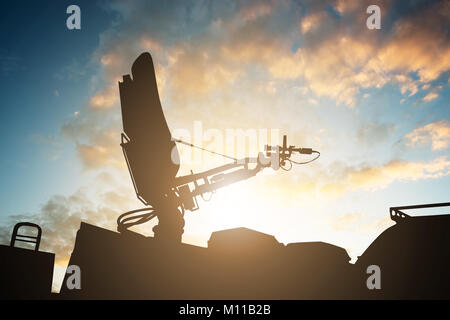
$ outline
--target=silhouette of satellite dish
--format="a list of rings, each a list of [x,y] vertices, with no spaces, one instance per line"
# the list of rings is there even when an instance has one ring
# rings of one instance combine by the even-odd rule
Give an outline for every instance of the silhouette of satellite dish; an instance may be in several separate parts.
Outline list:
[[[171,135],[162,108],[159,97],[153,61],[150,53],[144,52],[136,59],[132,66],[132,77],[128,75],[123,76],[123,81],[119,83],[119,87],[121,103],[124,134],[122,134],[122,145],[125,156],[138,198],[145,204],[160,202],[160,197],[167,193],[174,184],[174,179],[179,169],[179,157],[175,142],[171,140]]]
[[[257,157],[248,157],[239,159],[194,145],[179,139],[172,139],[161,105],[158,92],[154,66],[151,55],[146,51],[136,59],[131,68],[131,75],[125,75],[119,85],[124,131],[121,144],[137,196],[147,207],[123,213],[117,218],[118,230],[121,232],[135,225],[144,223],[157,216],[159,224],[153,228],[156,238],[179,242],[184,231],[184,214],[186,210],[193,211],[199,209],[196,196],[201,196],[233,183],[251,178],[265,168],[271,167],[276,170],[280,167],[289,171],[293,164],[306,164],[316,160],[321,153],[310,148],[300,148],[287,144],[287,137],[283,136],[283,146],[266,146],[266,158],[263,153],[259,152]],[[189,175],[177,177],[180,164],[176,142],[233,160],[233,162],[195,174],[191,171]],[[315,158],[302,162],[297,162],[289,158],[293,153],[306,154],[316,154]],[[291,165],[287,170],[286,164]]]

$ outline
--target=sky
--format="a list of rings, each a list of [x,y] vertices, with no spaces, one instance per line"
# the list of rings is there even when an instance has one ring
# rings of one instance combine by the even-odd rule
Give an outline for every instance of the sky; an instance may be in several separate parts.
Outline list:
[[[275,132],[280,137],[286,133],[289,144],[320,150],[322,156],[314,163],[294,167],[289,172],[267,169],[254,178],[217,191],[209,202],[199,200],[200,210],[187,214],[183,242],[206,246],[211,232],[234,227],[246,227],[273,235],[281,242],[322,241],[344,247],[354,261],[380,233],[391,225],[388,208],[395,206],[449,201],[450,175],[450,128],[449,87],[450,52],[449,29],[450,6],[448,1],[343,1],[339,0],[147,1],[57,1],[9,2],[0,9],[0,50],[1,122],[0,243],[8,244],[14,223],[26,220],[40,224],[43,229],[42,250],[56,253],[54,290],[58,290],[81,220],[115,231],[117,215],[142,206],[135,195],[119,143],[122,130],[118,83],[140,53],[147,51],[153,56],[161,101],[166,118],[173,135],[215,151],[233,153],[234,149],[227,144],[229,132]],[[179,175],[196,172],[222,164],[227,161],[180,145],[181,165]],[[68,30],[66,7],[75,3],[81,8],[81,30]],[[381,29],[368,30],[366,7],[376,3],[381,9]],[[257,144],[231,155],[252,156],[262,149],[266,135],[259,134]],[[134,229],[151,236],[154,222]],[[418,214],[448,213],[441,209]]]

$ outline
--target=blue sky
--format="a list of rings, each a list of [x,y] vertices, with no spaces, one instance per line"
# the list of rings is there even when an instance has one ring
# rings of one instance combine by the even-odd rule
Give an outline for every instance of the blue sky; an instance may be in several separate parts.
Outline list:
[[[83,21],[85,28],[76,32],[68,30],[65,26],[66,15],[65,10],[71,1],[35,1],[25,4],[17,2],[3,5],[1,21],[1,37],[2,47],[0,51],[1,62],[0,83],[2,90],[1,127],[0,132],[3,138],[1,144],[4,156],[1,160],[1,171],[2,181],[1,188],[2,216],[18,212],[32,212],[57,190],[61,192],[72,192],[76,186],[67,183],[67,179],[77,181],[80,167],[76,162],[69,159],[74,156],[73,151],[60,143],[57,138],[61,124],[69,118],[88,98],[94,88],[90,80],[98,69],[91,61],[91,54],[99,44],[99,34],[111,24],[111,16],[93,2],[86,2],[83,7]],[[56,157],[59,161],[49,161]],[[60,179],[63,171],[65,179]]]
[[[3,5],[1,12],[0,83],[2,90],[1,127],[0,239],[7,244],[13,223],[22,219],[40,223],[44,230],[43,249],[56,252],[58,267],[64,266],[72,249],[75,234],[81,220],[115,230],[115,218],[122,212],[142,206],[135,197],[120,147],[121,118],[117,83],[142,51],[150,51],[154,59],[159,91],[166,118],[173,134],[192,133],[196,122],[201,122],[204,130],[213,129],[225,135],[226,129],[275,130],[288,135],[290,143],[321,150],[320,160],[308,166],[296,167],[290,172],[266,172],[251,180],[218,191],[209,203],[200,201],[200,211],[186,215],[185,242],[205,246],[211,232],[219,229],[244,226],[274,235],[282,242],[323,240],[342,246],[355,258],[389,225],[388,210],[390,206],[447,201],[450,184],[450,137],[449,74],[450,65],[449,6],[446,1],[377,1],[381,9],[382,26],[381,30],[367,30],[365,23],[369,1],[293,1],[135,1],[76,1],[81,9],[81,30],[67,30],[66,9],[73,1],[44,1]],[[180,147],[182,164],[179,174],[201,170],[221,163],[219,159]],[[192,142],[217,151],[225,151],[224,136],[196,141]],[[151,235],[151,225],[136,230]],[[187,162],[189,154],[195,161]]]

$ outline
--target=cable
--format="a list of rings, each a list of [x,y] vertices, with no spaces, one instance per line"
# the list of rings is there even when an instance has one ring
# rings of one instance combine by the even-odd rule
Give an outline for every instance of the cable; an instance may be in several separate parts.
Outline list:
[[[238,161],[238,159],[230,156],[213,151],[197,146],[190,143],[185,142],[179,139],[172,138],[173,141],[195,148],[217,155],[230,159],[236,161]]]
[[[292,168],[292,161],[290,159],[287,159],[283,161],[288,161],[290,164],[289,168],[285,168],[284,166],[280,165],[280,168],[285,171],[290,171]]]
[[[150,207],[138,209],[126,212],[120,215],[117,220],[117,231],[120,232],[127,230],[131,227],[137,225],[145,223],[151,220],[157,216],[157,212],[156,209],[150,206]],[[180,207],[181,211],[181,215],[184,216],[185,210],[181,205]],[[150,211],[145,213],[137,215],[133,215],[139,212],[144,212],[146,211]]]
[[[156,217],[156,212],[153,207],[147,207],[126,212],[120,215],[117,220],[117,231],[121,232],[135,225],[141,224],[146,222],[149,221],[155,217]],[[149,211],[149,212],[133,216],[133,214],[140,212],[146,212],[144,211]]]
[[[307,164],[312,162],[316,160],[320,157],[320,152],[318,151],[313,150],[312,153],[317,153],[317,156],[314,158],[308,161],[302,162],[297,162],[293,160],[290,159],[288,160],[295,164],[301,165],[303,164]]]

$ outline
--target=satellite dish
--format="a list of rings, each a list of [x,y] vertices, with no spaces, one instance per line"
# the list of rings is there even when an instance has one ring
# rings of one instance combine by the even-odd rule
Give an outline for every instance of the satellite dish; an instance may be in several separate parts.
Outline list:
[[[122,145],[132,179],[139,199],[145,204],[157,203],[170,189],[174,184],[174,179],[179,169],[179,157],[176,145],[171,136],[161,105],[158,92],[153,61],[150,53],[144,52],[136,59],[132,66],[132,77],[128,75],[123,76],[123,81],[119,82],[119,86],[124,134],[122,136]]]

